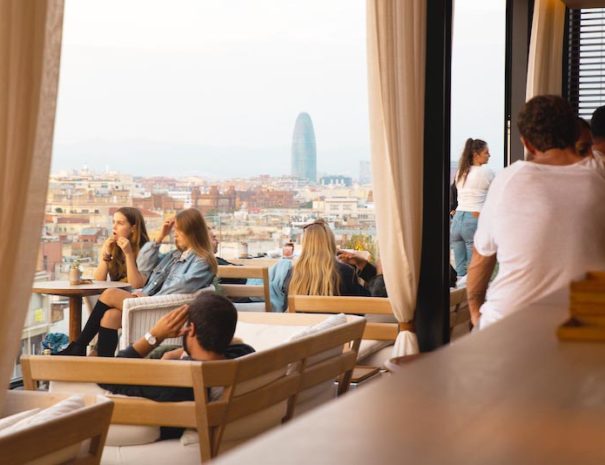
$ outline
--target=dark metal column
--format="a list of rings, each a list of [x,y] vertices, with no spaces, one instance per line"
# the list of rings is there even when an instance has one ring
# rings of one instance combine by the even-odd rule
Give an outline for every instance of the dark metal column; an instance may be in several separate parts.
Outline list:
[[[516,119],[518,114],[525,102],[527,77],[527,69],[534,0],[507,0],[506,23],[506,54],[505,77],[505,115],[504,142],[505,154],[504,161],[505,167],[518,160],[524,160],[524,149],[520,141],[520,135],[516,125]]]
[[[421,267],[415,323],[421,351],[429,351],[449,342],[449,182],[450,160],[450,106],[451,72],[452,16],[452,0],[427,0],[427,25],[424,151],[423,224]]]

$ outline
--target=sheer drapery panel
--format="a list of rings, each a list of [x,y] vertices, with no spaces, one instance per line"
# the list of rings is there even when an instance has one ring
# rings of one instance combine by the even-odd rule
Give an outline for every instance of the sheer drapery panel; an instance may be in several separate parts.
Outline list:
[[[63,0],[0,0],[0,229],[2,236],[0,243],[0,293],[2,300],[0,313],[0,382],[7,387],[19,349],[19,344],[31,294],[37,252],[42,228],[51,157],[59,68],[63,13]],[[0,388],[0,407],[3,403],[5,390]]]
[[[562,63],[565,15],[565,4],[560,0],[536,0],[534,6],[528,65],[526,95],[527,101],[536,95],[547,94],[562,95]]]
[[[369,101],[373,183],[379,246],[385,281],[395,316],[401,322],[413,321],[420,269],[422,226],[423,150],[425,70],[426,30],[426,2],[422,0],[367,0]],[[396,342],[393,355],[403,355],[418,352],[417,337],[409,331],[402,331]]]

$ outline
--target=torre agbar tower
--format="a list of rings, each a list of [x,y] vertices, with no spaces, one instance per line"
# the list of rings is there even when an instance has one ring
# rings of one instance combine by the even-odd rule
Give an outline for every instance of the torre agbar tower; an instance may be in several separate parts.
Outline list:
[[[295,124],[293,136],[291,154],[291,172],[292,176],[314,182],[316,181],[316,143],[312,121],[308,113],[303,112],[298,115]]]

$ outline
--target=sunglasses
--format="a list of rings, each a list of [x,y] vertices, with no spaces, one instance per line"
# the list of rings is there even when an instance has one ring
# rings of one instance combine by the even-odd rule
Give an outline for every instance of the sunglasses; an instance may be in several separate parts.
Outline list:
[[[323,220],[317,220],[304,226],[303,227],[302,229],[303,231],[307,229],[312,226],[317,225],[321,226],[325,228],[327,227],[327,223]]]

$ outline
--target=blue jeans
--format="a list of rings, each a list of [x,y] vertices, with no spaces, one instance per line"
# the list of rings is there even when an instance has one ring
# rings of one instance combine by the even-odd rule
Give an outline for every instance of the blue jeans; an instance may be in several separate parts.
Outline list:
[[[450,230],[450,244],[454,253],[455,263],[455,267],[458,277],[463,276],[467,274],[467,269],[471,259],[473,246],[474,235],[477,228],[478,218],[474,217],[472,212],[467,212],[457,211],[454,216]]]

